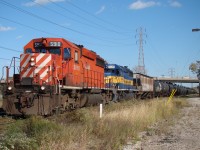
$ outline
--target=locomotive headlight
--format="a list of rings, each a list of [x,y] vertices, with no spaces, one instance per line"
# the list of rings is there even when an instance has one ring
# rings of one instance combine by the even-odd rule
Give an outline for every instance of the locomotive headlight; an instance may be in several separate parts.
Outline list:
[[[35,66],[35,62],[31,62],[30,65],[31,67]]]
[[[44,91],[45,90],[45,86],[41,86],[41,90]]]
[[[33,56],[30,60],[33,62],[35,59]]]
[[[10,91],[12,90],[12,87],[10,86],[9,85],[7,89]]]

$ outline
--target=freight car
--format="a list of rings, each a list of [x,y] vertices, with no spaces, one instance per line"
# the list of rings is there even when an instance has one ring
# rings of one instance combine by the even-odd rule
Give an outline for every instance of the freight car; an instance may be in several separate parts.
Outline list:
[[[138,90],[138,92],[136,94],[136,98],[141,99],[149,98],[153,98],[154,90],[154,81],[153,77],[148,76],[140,73],[134,73],[133,77],[134,77],[133,81],[134,87],[135,85]]]
[[[195,94],[196,92],[195,90],[190,88],[175,84],[170,82],[158,81],[154,81],[154,96],[157,97],[163,97],[170,96],[170,95],[172,92],[172,90],[176,90],[175,96],[184,96],[190,94]]]
[[[161,97],[162,95],[162,97],[169,96],[172,90],[173,86],[171,83],[164,82],[160,81],[154,81],[154,93],[155,95],[153,96],[157,97]]]

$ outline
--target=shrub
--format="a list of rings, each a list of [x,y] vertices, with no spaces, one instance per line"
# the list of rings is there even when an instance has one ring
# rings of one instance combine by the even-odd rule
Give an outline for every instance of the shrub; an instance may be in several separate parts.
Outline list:
[[[12,149],[17,150],[34,150],[38,149],[38,145],[35,139],[33,138],[31,138],[27,137],[25,133],[18,132],[20,133],[15,132],[12,134],[5,135],[1,140],[0,143],[0,149],[4,150],[8,150]]]

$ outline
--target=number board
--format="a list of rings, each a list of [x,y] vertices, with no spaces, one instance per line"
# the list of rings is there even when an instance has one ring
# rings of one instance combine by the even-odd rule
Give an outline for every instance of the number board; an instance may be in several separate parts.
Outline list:
[[[115,69],[115,66],[114,65],[110,65],[106,67],[110,69]]]
[[[43,45],[43,43],[39,42],[35,42],[34,45],[34,47],[42,47]]]
[[[54,47],[60,47],[61,46],[61,42],[49,42],[49,46]]]

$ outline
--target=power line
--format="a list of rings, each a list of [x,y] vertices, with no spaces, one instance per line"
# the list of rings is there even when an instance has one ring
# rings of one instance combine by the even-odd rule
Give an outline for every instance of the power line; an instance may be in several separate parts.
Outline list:
[[[70,1],[68,1],[69,4],[81,11],[93,17],[102,22],[107,24],[118,28],[119,29],[123,29],[123,28],[119,26],[105,20],[100,18],[93,14],[92,14],[89,12],[74,4]],[[129,32],[130,32],[130,31],[129,30]]]
[[[2,4],[14,9],[21,12],[36,18],[49,23],[65,29],[68,30],[73,31],[71,32],[79,33],[79,34],[91,37],[95,37],[94,36],[86,34],[86,33],[81,32],[77,30],[72,29],[59,24],[47,19],[37,15],[25,10],[18,7],[7,2],[3,0],[1,0],[0,3],[2,3]]]
[[[101,40],[101,41],[105,41],[114,43],[115,41],[107,40],[104,39],[106,38],[102,38],[95,36],[84,33],[77,30],[72,29],[59,24],[47,19],[32,13],[20,8],[9,3],[4,1],[5,0],[1,0],[3,1],[0,1],[1,4],[2,2],[2,4],[14,9],[21,12],[33,17],[37,18],[38,19],[46,22],[57,26],[61,28],[63,28],[67,30],[69,30],[73,32],[78,33],[82,35],[87,36],[91,38],[95,38]],[[119,42],[116,42],[117,43],[119,44]]]
[[[10,60],[12,59],[0,58],[2,60]]]
[[[97,23],[86,18],[82,16],[67,9],[67,8],[60,5],[56,3],[51,0],[47,0],[50,2],[60,8],[72,14],[73,15],[77,16],[78,17],[89,22],[91,22],[97,26],[98,26],[105,29],[105,30],[118,34],[122,35],[121,34],[121,33],[117,31],[110,29],[100,24],[97,24]],[[88,12],[87,14],[89,14]]]
[[[71,17],[67,16],[62,13],[59,12],[55,10],[40,4],[41,3],[36,2],[33,0],[31,0],[32,2],[37,4],[38,5],[39,5],[47,10],[51,12],[53,12],[57,14],[66,18],[69,18],[71,20],[75,21],[75,22],[83,24],[94,28],[98,27],[96,24],[96,26],[83,22],[79,20],[77,20]],[[55,5],[58,7],[60,6]],[[72,13],[71,10],[70,13]],[[79,14],[78,16],[80,16]]]
[[[33,30],[43,33],[59,37],[64,37],[61,35],[50,32],[45,31],[31,26],[18,22],[7,18],[5,18],[1,16],[0,15],[0,19],[2,19],[12,23],[18,24],[19,25],[30,29]],[[116,45],[117,44],[119,44],[119,43],[120,42],[116,43],[115,45],[102,44],[103,43],[99,44],[101,43],[97,44],[99,43],[94,43],[86,41],[88,43],[102,46],[115,47],[120,47],[118,46],[120,45]],[[134,44],[125,44],[121,45],[120,43],[121,47],[122,46],[131,46]],[[68,37],[67,38],[68,40],[73,41],[73,40]]]
[[[10,51],[19,52],[21,53],[21,51],[9,48],[5,47],[0,45],[1,50],[2,49],[5,49]]]
[[[36,28],[31,26],[26,25],[16,21],[6,18],[0,16],[0,19],[3,19],[8,21],[22,26],[36,31],[42,32],[46,34],[58,36],[60,36],[60,35],[52,33],[42,30]]]

